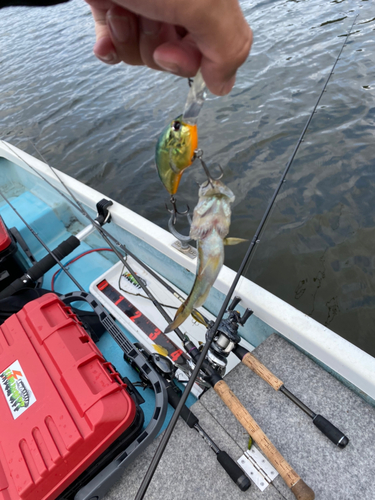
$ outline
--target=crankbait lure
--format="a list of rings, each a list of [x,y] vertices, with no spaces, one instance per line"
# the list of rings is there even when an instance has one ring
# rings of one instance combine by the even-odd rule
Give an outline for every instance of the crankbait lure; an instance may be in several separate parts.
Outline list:
[[[183,114],[166,126],[162,132],[157,143],[155,159],[159,176],[163,184],[169,193],[173,196],[177,191],[183,171],[191,165],[194,160],[195,154],[194,154],[198,147],[198,138],[197,121],[198,115],[203,105],[206,95],[206,86],[200,71],[199,70],[190,88],[184,110]]]
[[[155,158],[159,176],[164,186],[171,195],[174,195],[177,191],[182,174],[185,169],[191,165],[194,159],[194,153],[198,146],[198,140],[197,125],[190,125],[185,122],[181,115],[164,128],[156,146],[156,154]]]

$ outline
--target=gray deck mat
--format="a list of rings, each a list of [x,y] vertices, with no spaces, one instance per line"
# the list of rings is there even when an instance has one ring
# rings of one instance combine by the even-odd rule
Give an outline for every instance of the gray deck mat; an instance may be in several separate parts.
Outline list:
[[[311,419],[282,394],[275,391],[243,365],[236,367],[225,379],[230,387],[278,449],[301,477],[315,492],[317,500],[375,500],[375,409],[279,336],[272,335],[254,351],[255,355],[284,382],[285,386],[314,411],[326,417],[350,438],[350,442],[344,450],[340,450],[323,435],[312,423]],[[242,492],[236,487],[217,462],[214,454],[197,433],[180,420],[178,423],[145,497],[148,500],[222,500],[296,500],[279,476],[263,493],[253,484],[247,492]],[[236,460],[241,456],[247,445],[248,436],[214,391],[210,390],[192,407],[202,426],[214,440]],[[104,500],[132,500],[135,495],[160,439],[159,437],[126,471],[121,481],[115,484]]]

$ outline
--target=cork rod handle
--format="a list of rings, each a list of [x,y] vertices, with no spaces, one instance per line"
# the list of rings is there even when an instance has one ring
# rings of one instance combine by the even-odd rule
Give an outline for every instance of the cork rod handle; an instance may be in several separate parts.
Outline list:
[[[214,390],[219,396],[237,419],[258,445],[261,450],[272,464],[295,496],[297,500],[314,500],[315,495],[312,489],[304,483],[304,482],[288,463],[275,447],[256,422],[223,380],[221,380],[214,385]]]
[[[244,364],[265,381],[272,387],[273,387],[277,392],[284,383],[279,379],[266,367],[255,357],[249,352],[242,358],[242,363]]]

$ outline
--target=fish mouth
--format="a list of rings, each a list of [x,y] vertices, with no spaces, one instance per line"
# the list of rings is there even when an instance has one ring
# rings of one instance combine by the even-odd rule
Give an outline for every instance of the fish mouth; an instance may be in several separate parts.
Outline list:
[[[234,201],[235,197],[233,193],[230,188],[223,184],[220,180],[216,180],[210,179],[208,183],[205,183],[200,186],[199,193],[199,197],[209,197],[214,196],[220,199],[221,198],[225,197],[229,198],[229,202],[231,203]]]

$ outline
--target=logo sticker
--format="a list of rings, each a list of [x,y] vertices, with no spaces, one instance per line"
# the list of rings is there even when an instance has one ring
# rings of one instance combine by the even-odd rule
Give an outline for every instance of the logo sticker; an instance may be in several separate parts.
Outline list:
[[[34,393],[33,393],[19,362],[16,361],[0,374],[0,385],[6,399],[11,412],[14,419],[18,418],[21,414],[29,408],[36,400]]]

